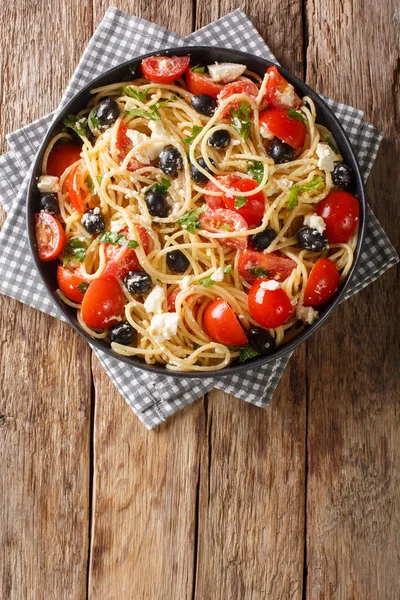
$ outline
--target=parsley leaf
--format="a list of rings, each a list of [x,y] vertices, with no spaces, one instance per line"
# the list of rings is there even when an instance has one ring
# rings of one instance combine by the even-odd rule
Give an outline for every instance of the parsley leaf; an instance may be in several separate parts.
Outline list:
[[[192,128],[192,131],[189,137],[184,139],[183,140],[184,143],[190,145],[195,139],[203,129],[203,127],[194,125]]]
[[[264,278],[268,277],[271,273],[263,268],[259,267],[254,268],[248,269],[248,272],[252,275],[258,278]]]
[[[151,88],[144,90],[135,89],[135,87],[133,86],[125,86],[121,89],[122,93],[139,101],[143,103],[146,99],[147,95]]]
[[[200,280],[199,279],[199,283],[203,285],[203,286],[207,288],[212,286],[214,282],[211,278],[212,277],[206,277],[208,278],[204,278]]]
[[[239,362],[242,362],[241,363],[258,356],[260,355],[260,353],[250,347],[244,347],[240,349]]]
[[[331,136],[327,136],[325,140],[325,141],[335,153],[336,154],[340,154],[340,153]]]
[[[86,292],[90,284],[90,282],[85,281],[83,282],[82,282],[76,286],[78,290],[79,290],[82,295]]]
[[[64,266],[73,260],[77,262],[83,262],[85,259],[87,246],[86,242],[77,237],[73,237],[68,240],[64,250],[64,255],[63,264]]]
[[[228,225],[223,224],[223,225],[220,226],[219,229],[222,230],[230,232],[231,231]]]
[[[237,196],[235,201],[234,204],[235,208],[240,208],[246,205],[247,203],[247,198],[244,196]]]
[[[262,162],[258,161],[248,161],[248,165],[247,172],[253,179],[257,181],[258,184],[260,184],[263,178],[264,174],[264,166]]]
[[[287,112],[287,116],[291,119],[295,119],[303,122],[304,124],[306,121],[306,120],[302,113],[293,109],[294,108],[290,108]]]
[[[186,230],[193,234],[195,233],[196,229],[200,229],[203,227],[199,221],[199,216],[203,213],[206,208],[206,205],[204,205],[197,209],[185,214],[185,215],[176,221],[181,225],[181,227]]]
[[[94,184],[92,178],[88,175],[85,180],[85,184],[86,186],[89,190],[92,195],[94,191]]]
[[[299,187],[296,183],[291,189],[288,195],[288,199],[287,206],[288,210],[293,210],[298,204],[299,200],[298,199]]]
[[[67,130],[68,128],[73,129],[76,133],[82,137],[86,137],[86,133],[87,119],[84,117],[80,118],[76,115],[70,114],[63,120],[64,126],[64,130]]]
[[[316,176],[304,185],[300,186],[297,184],[293,185],[290,191],[288,196],[287,207],[290,211],[294,209],[298,204],[299,202],[299,193],[306,192],[311,191],[309,190],[315,189],[323,185],[323,178],[320,176]]]
[[[322,177],[318,175],[319,176],[316,176],[304,185],[299,188],[300,193],[301,192],[306,192],[317,188],[323,185],[324,181]]]
[[[90,122],[94,129],[99,129],[100,127],[100,122],[98,118],[95,114],[92,114],[90,117]]]
[[[163,195],[166,196],[171,185],[171,181],[169,179],[165,178],[161,178],[161,180],[160,181],[155,183],[149,187],[148,191],[154,191],[158,192]]]
[[[245,140],[249,137],[251,129],[250,112],[250,107],[246,102],[241,101],[238,109],[231,108],[230,112],[230,116],[232,125]]]
[[[166,104],[176,99],[176,95],[172,95],[169,99],[160,100],[153,105],[148,107],[151,111],[147,111],[140,109],[134,109],[127,111],[123,111],[123,113],[132,116],[137,116],[146,118],[152,120],[157,121],[161,119],[160,114],[159,116],[158,110]]]
[[[227,274],[231,274],[232,272],[232,265],[227,265],[223,270],[224,273]]]
[[[138,243],[134,240],[126,240],[125,236],[116,232],[104,232],[99,235],[96,241],[100,243],[104,242],[116,245],[126,246],[133,249],[138,247]]]
[[[205,67],[203,66],[196,65],[190,68],[191,73],[192,72],[204,73],[205,71]]]

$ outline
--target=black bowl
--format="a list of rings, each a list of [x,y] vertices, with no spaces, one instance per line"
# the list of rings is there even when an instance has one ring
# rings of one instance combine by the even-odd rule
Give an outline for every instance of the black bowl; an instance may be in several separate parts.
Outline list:
[[[60,310],[71,325],[94,346],[107,354],[128,364],[152,372],[177,377],[185,377],[206,378],[213,374],[220,376],[228,376],[269,363],[292,351],[315,332],[325,321],[342,299],[353,277],[360,255],[365,233],[366,202],[362,177],[356,157],[347,136],[340,123],[325,102],[305,83],[283,68],[279,68],[288,81],[292,83],[301,97],[307,95],[314,101],[317,111],[317,122],[327,127],[333,135],[345,160],[353,169],[356,180],[356,192],[360,205],[360,222],[359,237],[352,268],[333,299],[323,306],[319,312],[320,318],[312,325],[307,327],[294,339],[278,348],[272,355],[258,358],[242,364],[233,364],[222,371],[206,372],[191,372],[179,373],[167,370],[163,365],[148,365],[138,358],[121,356],[113,351],[107,342],[92,338],[81,329],[76,318],[76,310],[64,304],[57,294],[56,262],[44,263],[39,260],[36,241],[34,213],[38,211],[38,192],[35,179],[41,174],[42,158],[50,139],[63,128],[63,120],[67,114],[75,114],[85,108],[91,97],[90,89],[121,81],[128,75],[130,67],[140,64],[141,58],[157,55],[191,55],[192,64],[210,64],[216,62],[236,62],[246,64],[249,69],[263,76],[267,68],[274,64],[265,59],[234,50],[194,46],[176,48],[155,52],[124,63],[100,76],[84,87],[63,109],[52,124],[35,159],[32,177],[29,186],[27,200],[27,224],[31,250],[38,270],[47,289]]]

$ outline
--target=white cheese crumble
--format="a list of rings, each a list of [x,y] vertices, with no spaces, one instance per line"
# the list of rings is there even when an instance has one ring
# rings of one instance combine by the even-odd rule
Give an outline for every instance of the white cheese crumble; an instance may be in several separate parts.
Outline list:
[[[307,214],[304,219],[304,225],[311,227],[312,229],[316,229],[319,233],[323,233],[326,228],[326,225],[322,217],[318,216],[315,212],[314,214]]]
[[[40,176],[37,184],[39,191],[43,193],[47,192],[51,192],[55,193],[59,191],[59,178],[54,176],[44,175]]]
[[[113,232],[117,232],[121,231],[127,227],[126,222],[123,220],[115,220],[110,222],[110,231]]]
[[[296,96],[294,88],[290,83],[285,89],[282,93],[278,88],[275,93],[277,98],[284,106],[289,108],[294,106],[296,98]]]
[[[144,309],[149,313],[162,313],[162,308],[163,302],[165,298],[165,293],[163,287],[156,285],[149,294],[144,303]]]
[[[165,313],[157,314],[152,317],[150,325],[149,332],[153,338],[157,343],[161,343],[166,340],[170,339],[172,336],[176,335],[180,318],[178,314],[170,312],[172,313]]]
[[[243,74],[246,69],[246,65],[233,63],[217,63],[212,65],[208,65],[208,71],[213,81],[219,83],[225,83],[232,82]]]
[[[161,121],[153,121],[149,120],[148,126],[152,132],[150,137],[143,133],[134,130],[128,129],[126,133],[127,137],[131,140],[134,148],[144,145],[135,155],[135,158],[139,161],[145,164],[149,164],[153,160],[157,158],[165,146],[165,137],[168,135]]]
[[[271,140],[275,137],[266,126],[265,124],[261,124],[260,129],[260,133],[262,137],[266,139]]]
[[[224,279],[224,273],[222,268],[218,268],[210,277],[210,279],[216,282],[222,282]]]
[[[313,307],[309,307],[297,305],[296,312],[296,314],[297,318],[306,324],[310,325],[319,317],[319,313]]]
[[[192,282],[192,276],[186,275],[182,280],[179,285],[179,287],[183,290],[184,290],[188,289]]]
[[[330,147],[330,146],[324,143],[318,143],[316,150],[316,153],[319,158],[318,164],[318,168],[332,172],[334,169],[335,163],[339,160],[337,156],[334,151]]]
[[[272,291],[277,289],[281,287],[279,282],[278,282],[274,280],[269,280],[265,281],[262,281],[261,285],[260,283],[260,288],[266,290]]]

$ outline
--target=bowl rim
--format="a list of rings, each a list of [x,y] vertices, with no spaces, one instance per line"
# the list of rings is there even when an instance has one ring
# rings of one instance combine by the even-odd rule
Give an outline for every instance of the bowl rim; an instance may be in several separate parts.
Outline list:
[[[366,202],[364,182],[356,154],[342,125],[326,102],[306,83],[278,64],[262,57],[237,50],[212,46],[199,46],[182,46],[164,49],[144,54],[124,62],[106,71],[89,82],[74,95],[55,116],[35,156],[26,197],[26,224],[30,249],[38,272],[45,287],[68,323],[93,346],[114,359],[134,368],[169,377],[201,379],[215,377],[226,377],[246,371],[254,370],[266,364],[274,362],[292,352],[310,337],[325,323],[337,306],[341,303],[352,280],[361,255],[366,233]],[[204,62],[208,61],[207,55],[211,57],[209,61],[215,61],[212,55],[219,52],[230,56],[233,62],[257,63],[266,69],[272,66],[277,66],[280,72],[286,78],[297,88],[305,89],[308,95],[314,102],[317,109],[321,108],[334,123],[341,137],[340,145],[342,150],[344,145],[356,178],[357,195],[360,205],[359,234],[351,268],[335,297],[326,304],[324,312],[316,321],[270,355],[258,357],[247,362],[230,365],[221,370],[205,371],[188,371],[180,372],[169,370],[163,365],[157,363],[150,365],[138,360],[115,353],[112,348],[86,333],[70,315],[64,303],[50,285],[43,271],[43,265],[38,256],[36,241],[32,225],[34,212],[33,206],[36,181],[40,171],[42,157],[45,149],[62,122],[63,118],[70,112],[70,107],[81,97],[85,96],[93,88],[101,86],[104,79],[112,77],[112,74],[138,63],[144,58],[161,55],[184,55],[194,52],[205,52]]]

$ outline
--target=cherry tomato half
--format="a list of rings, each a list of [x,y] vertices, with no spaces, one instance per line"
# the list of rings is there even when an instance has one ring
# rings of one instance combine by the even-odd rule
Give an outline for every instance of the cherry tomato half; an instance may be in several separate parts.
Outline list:
[[[118,128],[116,141],[116,145],[118,152],[118,159],[122,162],[128,153],[133,147],[133,142],[127,135],[128,128],[124,122],[121,122]],[[127,166],[127,170],[133,172],[146,166],[147,165],[137,160],[136,158],[132,157],[129,162]]]
[[[262,326],[269,329],[274,329],[283,325],[286,321],[293,313],[293,308],[290,299],[284,290],[280,288],[273,290],[267,290],[262,288],[263,280],[257,280],[252,286],[248,295],[248,305],[251,316]]]
[[[318,306],[326,302],[335,294],[340,282],[339,272],[335,264],[330,260],[326,258],[319,258],[312,269],[306,284],[304,295],[304,306]]]
[[[68,192],[71,202],[73,206],[80,214],[84,214],[85,212],[87,193],[87,189],[84,183],[81,173],[80,167],[76,166],[71,172],[68,178],[67,185]]]
[[[66,241],[65,233],[61,224],[55,216],[45,211],[41,211],[35,215],[36,225],[36,235],[39,257],[43,262],[47,262],[53,260],[59,256],[64,248]]]
[[[57,280],[59,288],[66,297],[74,302],[81,303],[83,299],[86,290],[89,284],[83,277],[65,268],[60,264],[57,268]]]
[[[304,144],[306,133],[306,129],[302,121],[289,117],[286,109],[278,109],[272,108],[261,112],[259,118],[261,123],[265,124],[267,128],[272,134],[291,146],[296,149],[302,148]]]
[[[71,143],[67,142],[54,147],[49,155],[47,163],[47,174],[53,176],[60,177],[69,166],[80,159],[81,151],[81,147]]]
[[[347,192],[333,190],[324,199],[317,203],[316,208],[316,213],[324,219],[326,226],[324,233],[327,237],[330,243],[346,243],[352,236],[356,229],[359,218],[359,202],[355,196]]]
[[[144,76],[152,82],[157,83],[168,83],[172,82],[184,74],[189,65],[190,60],[190,56],[171,56],[154,56],[142,60],[141,69]]]
[[[124,293],[118,281],[113,277],[92,280],[83,298],[81,310],[84,323],[89,327],[94,328],[104,328],[116,323],[123,312],[124,308]]]
[[[213,182],[209,181],[204,190],[220,192],[220,196],[213,196],[205,194],[205,199],[209,207],[214,209],[221,208],[227,208],[241,215],[250,227],[259,225],[263,218],[265,207],[265,199],[264,194],[260,192],[251,196],[244,197],[245,205],[238,208],[235,205],[240,197],[240,193],[233,195],[234,192],[240,192],[253,190],[257,187],[257,183],[252,179],[239,177],[233,174],[225,176],[216,176],[216,179],[225,187],[232,189],[232,195],[228,195],[221,191]]]
[[[248,342],[245,333],[236,317],[234,312],[227,302],[222,297],[209,303],[205,309],[203,316],[203,324],[206,331],[213,341],[230,346],[235,346],[246,345]]]
[[[295,93],[293,85],[288,82],[278,71],[277,67],[273,66],[267,70],[268,78],[266,86],[265,97],[268,103],[269,107],[280,109],[298,108],[301,104],[301,98]]]
[[[217,209],[215,210],[207,209],[199,218],[202,228],[213,233],[220,233],[226,230],[231,232],[234,231],[246,231],[248,227],[245,219],[235,212],[227,209]],[[247,237],[231,237],[229,238],[218,238],[219,243],[224,246],[244,249],[247,244]]]
[[[229,83],[223,86],[222,90],[218,95],[218,103],[220,104],[224,101],[231,96],[235,94],[244,94],[256,100],[259,91],[257,87],[253,82],[249,81],[244,81],[242,80]],[[230,116],[230,110],[233,108],[237,109],[239,107],[241,100],[236,100],[226,106],[222,114],[223,118]]]
[[[118,278],[123,278],[127,275],[129,271],[140,269],[140,264],[136,254],[135,250],[125,246],[115,245],[105,243],[105,249],[106,265],[100,278],[112,276]],[[147,254],[149,250],[149,237],[146,230],[143,227],[139,226],[137,227],[144,251]]]
[[[205,200],[209,208],[213,209],[226,208],[226,205],[222,197],[223,193],[221,189],[211,181],[208,182],[204,189],[205,191]],[[230,187],[235,180],[239,179],[237,175],[233,174],[229,174],[225,176],[216,176],[215,178],[220,182],[222,186],[226,187]],[[214,192],[219,192],[216,196],[207,194],[207,191]]]
[[[290,259],[273,252],[266,254],[265,253],[247,249],[240,253],[238,264],[239,273],[248,283],[253,283],[262,277],[266,279],[274,279],[282,283],[286,278],[290,276],[296,265],[294,261]]]
[[[189,69],[186,74],[186,81],[188,88],[191,93],[195,95],[202,94],[206,94],[215,98],[216,98],[222,89],[223,85],[213,82],[209,76],[203,73],[193,72]]]

